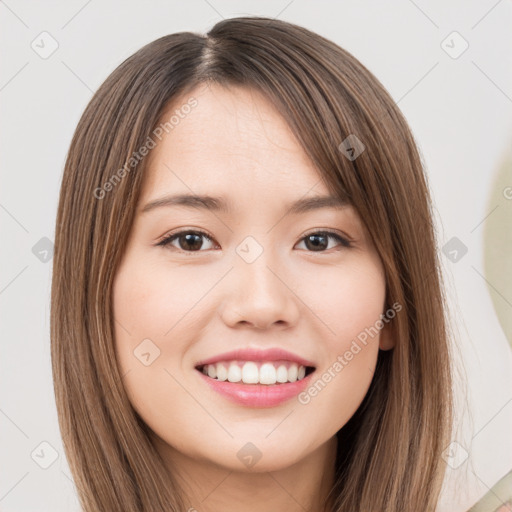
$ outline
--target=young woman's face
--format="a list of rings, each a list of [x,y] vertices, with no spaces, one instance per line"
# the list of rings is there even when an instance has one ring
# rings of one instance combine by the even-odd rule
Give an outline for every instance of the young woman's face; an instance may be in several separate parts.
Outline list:
[[[130,402],[166,451],[235,470],[274,470],[292,465],[327,443],[355,412],[370,386],[379,350],[393,346],[387,328],[370,336],[384,311],[386,286],[381,262],[360,218],[351,206],[303,202],[329,194],[318,173],[292,135],[284,120],[259,93],[238,87],[227,89],[216,86],[202,86],[173,104],[164,122],[178,109],[172,128],[149,154],[149,166],[129,242],[114,282],[114,302],[116,349]],[[217,355],[224,364],[209,367],[221,380],[205,375],[197,365]],[[163,202],[165,198],[180,195],[212,196],[214,201]],[[315,367],[314,372],[295,382],[304,373],[296,359]],[[249,349],[257,352],[224,356],[228,352]],[[198,101],[192,108],[182,108],[192,96]],[[259,354],[270,348],[288,352]]]

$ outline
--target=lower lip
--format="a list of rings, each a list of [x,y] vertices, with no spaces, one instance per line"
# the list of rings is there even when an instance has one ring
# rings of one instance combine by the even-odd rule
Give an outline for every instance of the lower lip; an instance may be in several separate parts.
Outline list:
[[[299,381],[273,385],[232,383],[228,381],[220,381],[209,377],[202,373],[202,371],[196,370],[204,381],[215,391],[237,404],[249,407],[257,407],[262,408],[278,406],[302,392],[309,385],[314,371]]]

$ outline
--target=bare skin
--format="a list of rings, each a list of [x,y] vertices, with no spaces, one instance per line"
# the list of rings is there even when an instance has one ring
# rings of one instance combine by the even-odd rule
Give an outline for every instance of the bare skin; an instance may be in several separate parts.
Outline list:
[[[334,363],[351,349],[353,340],[384,313],[386,284],[381,261],[361,220],[352,206],[328,207],[290,214],[288,204],[302,198],[330,194],[284,121],[260,93],[238,87],[202,86],[176,101],[167,115],[193,95],[199,103],[150,152],[149,166],[129,242],[114,283],[114,309],[116,321],[116,349],[130,402],[152,432],[152,440],[171,470],[178,467],[185,500],[192,510],[212,512],[287,510],[320,512],[333,482],[338,431],[353,415],[367,393],[380,349],[388,350],[394,345],[386,326],[332,376]],[[234,404],[208,387],[195,367],[198,361],[237,348],[282,348],[314,362],[316,379],[331,369],[331,380],[305,404],[295,397],[275,407],[255,408]],[[232,208],[229,212],[175,205],[143,210],[145,205],[164,196],[180,193],[223,197]],[[235,249],[250,235],[263,252],[249,264]],[[199,230],[207,233],[191,246],[180,236],[165,246],[155,245],[170,233]],[[250,468],[241,459],[238,452],[249,442],[262,457]],[[147,366],[133,354],[144,339],[150,352],[160,354]],[[327,231],[351,240],[349,248],[329,234],[316,240],[325,244],[315,251],[309,235]]]

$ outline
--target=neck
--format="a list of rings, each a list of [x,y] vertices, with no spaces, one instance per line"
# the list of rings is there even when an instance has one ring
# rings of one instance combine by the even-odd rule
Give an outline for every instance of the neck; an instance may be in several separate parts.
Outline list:
[[[337,436],[333,437],[302,459],[291,465],[274,471],[258,471],[256,466],[245,473],[217,465],[210,461],[193,459],[176,450],[159,438],[155,438],[155,445],[164,458],[169,470],[176,478],[184,494],[184,503],[191,508],[185,510],[208,512],[239,512],[242,503],[244,512],[263,512],[282,509],[288,512],[325,512],[329,511],[327,497],[334,483]]]

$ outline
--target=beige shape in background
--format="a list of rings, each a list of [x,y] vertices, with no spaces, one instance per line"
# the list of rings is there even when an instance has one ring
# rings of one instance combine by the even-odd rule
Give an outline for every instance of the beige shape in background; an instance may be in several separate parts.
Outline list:
[[[491,299],[500,324],[511,347],[512,347],[512,144],[502,161],[491,189],[491,196],[489,202],[489,211],[493,210],[486,220],[484,227],[484,270]]]

